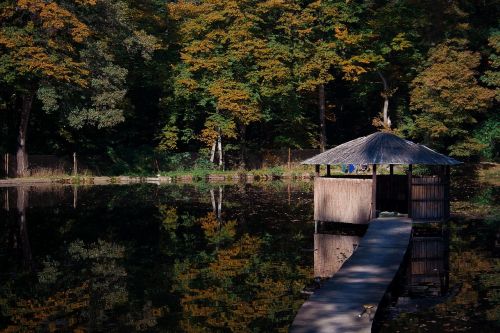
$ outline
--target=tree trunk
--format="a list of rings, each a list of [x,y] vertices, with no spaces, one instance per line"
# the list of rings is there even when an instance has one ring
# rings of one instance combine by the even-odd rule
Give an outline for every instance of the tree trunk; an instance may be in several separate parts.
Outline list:
[[[381,94],[384,100],[383,111],[383,124],[385,128],[390,128],[389,122],[388,119],[389,97],[389,89],[387,81],[380,71],[377,72],[382,81],[383,85],[383,91]]]
[[[222,147],[222,143],[221,134],[219,133],[218,137],[218,141],[219,159],[219,166],[221,170],[224,170],[223,156]]]
[[[215,157],[215,152],[216,148],[217,140],[214,140],[214,141],[212,145],[211,154],[210,162],[214,163]]]
[[[325,152],[326,142],[326,134],[325,113],[325,89],[324,84],[320,84],[318,88],[319,107],[320,129],[320,148],[321,152]]]
[[[27,175],[28,165],[28,157],[26,151],[26,145],[27,129],[34,95],[33,93],[29,93],[22,96],[22,102],[19,128],[18,135],[16,161],[17,159],[17,168],[16,173],[17,177],[22,177]]]
[[[240,163],[240,168],[245,169],[246,165],[245,161],[246,157],[246,127],[245,125],[241,125],[240,128],[241,143],[240,150],[240,158],[239,165]]]

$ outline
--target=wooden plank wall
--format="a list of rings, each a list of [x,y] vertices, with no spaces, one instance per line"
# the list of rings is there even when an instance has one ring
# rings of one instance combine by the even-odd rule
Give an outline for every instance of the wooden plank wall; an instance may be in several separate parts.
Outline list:
[[[371,189],[372,183],[371,179],[326,178],[316,176],[314,186],[314,219],[317,221],[329,221],[334,222],[357,223],[361,224],[368,223],[371,217],[371,206],[372,194]]]
[[[324,278],[333,276],[342,266],[345,261],[351,256],[358,245],[360,240],[360,236],[331,235],[333,234],[314,234],[314,276]]]
[[[412,219],[417,220],[440,221],[448,217],[448,209],[449,201],[446,197],[446,185],[441,176],[414,176],[412,180],[412,191],[411,195],[412,205]]]

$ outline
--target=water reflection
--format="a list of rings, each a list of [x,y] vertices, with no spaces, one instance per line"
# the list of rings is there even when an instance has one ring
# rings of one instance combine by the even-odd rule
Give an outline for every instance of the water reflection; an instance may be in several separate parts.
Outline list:
[[[452,291],[449,290],[449,238],[448,233],[442,225],[415,225],[412,231],[412,235],[407,255],[407,259],[403,265],[401,275],[394,281],[391,295],[392,297],[391,303],[385,312],[380,314],[381,319],[388,319],[393,318],[402,313],[416,312],[421,309],[425,309],[445,301],[449,298],[454,296]]]
[[[449,253],[448,249],[449,243],[443,230],[429,230],[416,228],[413,231],[410,248],[410,258],[407,270],[407,276],[408,294],[413,297],[434,296],[443,296],[447,293],[449,285]]]
[[[312,256],[300,250],[312,245],[312,195],[309,188],[301,185],[274,185],[264,187],[244,185],[221,187],[206,187],[180,186],[158,187],[149,185],[72,188],[68,186],[51,189],[19,188],[1,189],[4,209],[0,213],[0,332],[39,331],[121,332],[126,331],[270,331],[286,330],[303,300],[302,287],[313,278]]]
[[[361,239],[367,228],[367,225],[355,225],[330,222],[316,222],[316,231],[314,235],[314,275],[318,278],[327,278],[331,277],[341,268],[343,264],[354,252],[357,248]]]

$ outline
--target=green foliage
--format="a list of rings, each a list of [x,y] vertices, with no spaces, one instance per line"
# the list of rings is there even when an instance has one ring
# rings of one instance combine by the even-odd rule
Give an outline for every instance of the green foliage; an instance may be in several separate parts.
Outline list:
[[[485,158],[492,161],[497,161],[500,156],[500,115],[497,113],[493,113],[493,115],[489,118],[484,121],[479,128],[475,131],[474,136],[478,141],[484,145],[484,149],[481,151],[481,155]]]

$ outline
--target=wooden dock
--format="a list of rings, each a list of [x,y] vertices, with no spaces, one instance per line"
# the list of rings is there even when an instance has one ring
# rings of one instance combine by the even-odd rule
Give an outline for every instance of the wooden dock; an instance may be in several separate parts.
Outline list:
[[[359,246],[350,259],[347,260],[339,271],[309,298],[301,307],[290,329],[290,333],[308,333],[317,332],[332,333],[371,332],[373,320],[377,308],[398,270],[407,250],[410,239],[412,226],[411,219],[403,218],[379,218],[371,221],[368,229]]]

